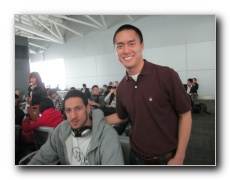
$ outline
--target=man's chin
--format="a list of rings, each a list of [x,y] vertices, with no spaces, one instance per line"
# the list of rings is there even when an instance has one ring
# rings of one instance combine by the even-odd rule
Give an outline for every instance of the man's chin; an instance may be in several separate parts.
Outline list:
[[[80,130],[80,126],[72,125],[71,124],[72,129],[78,130],[79,128]]]

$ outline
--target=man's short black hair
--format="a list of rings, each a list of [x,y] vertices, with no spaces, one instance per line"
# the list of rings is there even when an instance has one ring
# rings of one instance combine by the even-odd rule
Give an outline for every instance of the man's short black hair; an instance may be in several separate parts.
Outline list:
[[[193,79],[189,78],[188,81],[191,83],[193,83]]]
[[[46,98],[42,98],[39,105],[39,111],[42,113],[46,110],[50,108],[55,108],[54,105],[53,101],[49,98],[47,96]]]
[[[92,85],[92,91],[95,87],[98,88],[99,88],[98,85],[94,85],[93,87]]]
[[[140,39],[140,42],[143,43],[143,37],[141,31],[136,27],[129,24],[124,24],[126,25],[123,25],[117,29],[117,30],[114,35],[113,39],[113,43],[115,46],[115,41],[116,35],[120,32],[124,30],[134,30],[136,32]]]
[[[65,107],[65,102],[67,99],[77,97],[81,98],[85,106],[89,105],[88,104],[88,100],[85,94],[85,93],[82,92],[78,90],[74,89],[73,90],[69,90],[65,96],[64,101],[64,109]]]

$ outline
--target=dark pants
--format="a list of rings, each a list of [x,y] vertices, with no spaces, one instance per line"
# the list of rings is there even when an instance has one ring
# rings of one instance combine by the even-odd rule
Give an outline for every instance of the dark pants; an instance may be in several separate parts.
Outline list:
[[[141,157],[135,152],[131,149],[130,148],[129,159],[129,164],[132,165],[167,165],[168,161],[172,158],[174,157],[175,153],[175,151],[165,154],[167,155],[158,156],[148,160],[149,159],[143,159],[145,158]]]

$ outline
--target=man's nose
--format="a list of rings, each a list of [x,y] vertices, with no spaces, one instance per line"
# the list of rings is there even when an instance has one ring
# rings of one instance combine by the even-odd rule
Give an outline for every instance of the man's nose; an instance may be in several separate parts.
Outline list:
[[[73,119],[77,117],[77,115],[76,110],[75,112],[74,110],[70,112],[70,118]]]
[[[124,45],[123,51],[124,50],[123,52],[125,53],[129,53],[130,51],[130,47],[128,45]]]

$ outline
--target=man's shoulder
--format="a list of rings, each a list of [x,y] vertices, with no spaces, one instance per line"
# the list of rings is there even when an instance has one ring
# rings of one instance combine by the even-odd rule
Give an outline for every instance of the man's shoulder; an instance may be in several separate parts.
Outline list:
[[[68,121],[69,120],[63,120],[55,129],[67,131],[65,130],[70,129],[70,125]]]
[[[63,120],[56,128],[55,126],[54,133],[55,135],[53,136],[60,136],[64,139],[66,139],[66,137],[68,137],[71,131],[70,132],[71,128],[71,127],[68,121],[69,120]]]
[[[154,68],[158,70],[160,72],[175,72],[174,69],[173,69],[170,67],[157,64],[156,64],[149,62],[147,62],[151,64],[149,65],[153,67],[151,68]]]

